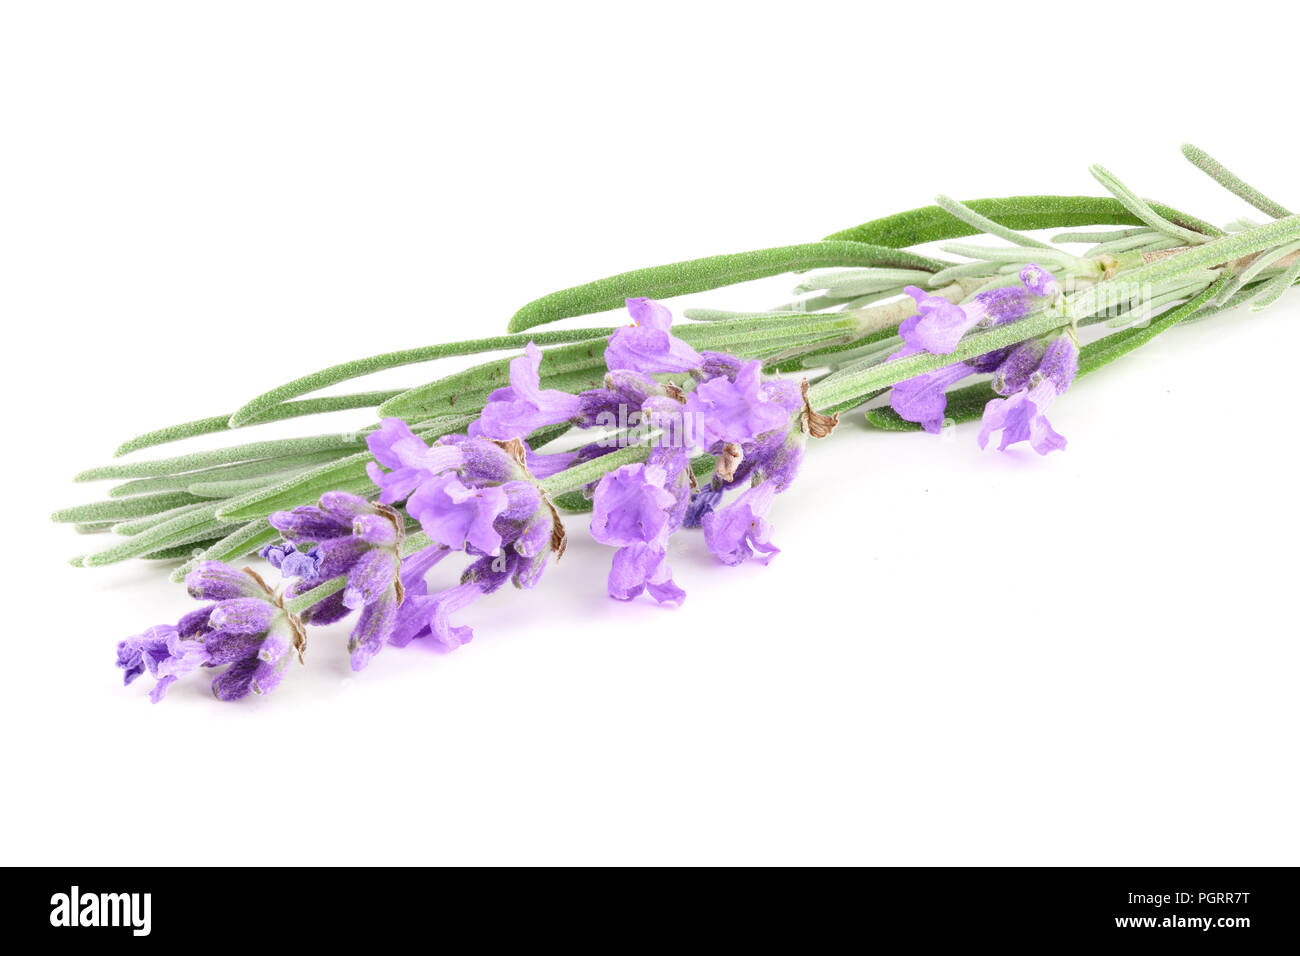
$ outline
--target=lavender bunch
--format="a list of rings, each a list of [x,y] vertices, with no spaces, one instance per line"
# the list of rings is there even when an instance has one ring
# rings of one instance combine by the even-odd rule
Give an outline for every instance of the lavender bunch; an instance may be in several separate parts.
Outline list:
[[[356,432],[258,443],[85,471],[78,480],[125,479],[101,502],[56,513],[83,533],[115,532],[121,540],[73,562],[90,567],[134,557],[183,562],[172,574],[208,606],[120,643],[117,658],[128,683],[147,671],[156,678],[155,700],[177,679],[201,668],[222,668],[212,687],[223,700],[272,690],[306,646],[307,629],[356,615],[348,645],[357,670],[383,648],[426,638],[456,648],[473,636],[460,614],[508,582],[530,590],[568,540],[561,515],[589,512],[592,538],[613,549],[606,591],[612,598],[680,605],[687,596],[666,560],[672,536],[699,531],[705,547],[723,564],[772,560],[774,499],[794,481],[810,438],[829,438],[843,413],[865,405],[867,421],[884,430],[938,430],[979,418],[978,443],[1004,451],[1022,444],[1044,455],[1067,447],[1047,417],[1054,403],[1079,379],[1183,322],[1199,320],[1243,304],[1264,309],[1300,280],[1300,219],[1190,145],[1187,158],[1271,220],[1240,219],[1223,229],[1136,194],[1100,166],[1091,170],[1110,197],[1029,196],[961,203],[950,199],[841,231],[821,241],[638,270],[544,296],[515,313],[509,335],[386,353],[324,369],[266,392],[233,412],[140,435],[118,449],[119,456],[174,440],[324,412],[377,407],[379,421]],[[686,311],[683,325],[657,300],[787,272],[805,273],[794,300],[765,312]],[[304,399],[314,391],[377,371],[482,351],[523,351],[406,389]],[[630,326],[530,332],[547,322],[626,307]],[[466,556],[458,584],[431,591],[428,571],[458,551]],[[235,571],[227,562],[259,552],[283,579],[274,589],[253,571]],[[935,258],[909,248],[932,242],[965,261]],[[1002,242],[991,246],[953,242],[978,233]],[[1047,243],[1026,231],[1066,228]]]

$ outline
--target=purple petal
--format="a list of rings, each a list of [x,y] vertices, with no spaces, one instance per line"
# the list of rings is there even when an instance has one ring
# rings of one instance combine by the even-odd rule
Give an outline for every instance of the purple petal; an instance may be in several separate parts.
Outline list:
[[[350,637],[349,644],[351,666],[354,671],[362,670],[393,634],[398,610],[395,588],[389,587],[374,602],[368,603]]]
[[[252,577],[225,564],[213,561],[205,561],[200,563],[186,576],[185,581],[188,592],[193,598],[220,601],[235,598],[253,597],[263,595],[263,590]]]
[[[394,554],[386,550],[376,549],[367,552],[354,566],[348,577],[344,593],[343,603],[349,608],[355,610],[372,604],[392,586],[395,577],[397,560]]]
[[[321,542],[348,535],[351,531],[351,520],[344,521],[314,506],[300,506],[288,511],[273,512],[267,519],[286,539],[298,541]]]
[[[625,303],[635,324],[617,329],[610,335],[604,358],[610,371],[625,371],[651,374],[688,372],[700,367],[705,359],[692,347],[669,332],[672,318],[668,309],[657,302],[644,298],[628,298]]]
[[[765,482],[748,490],[731,504],[704,517],[703,528],[706,544],[711,552],[726,565],[739,565],[753,556],[765,564],[780,550],[770,543],[771,526],[765,518],[776,490],[770,483]]]
[[[507,506],[507,494],[499,487],[469,488],[454,476],[447,475],[427,481],[407,501],[407,513],[420,522],[422,528],[433,542],[455,550],[471,546],[484,553],[495,554],[501,547],[501,536],[493,527],[494,520]]]
[[[242,634],[260,634],[265,632],[279,611],[266,601],[254,598],[241,598],[223,601],[217,604],[211,613],[210,624],[214,628],[231,633]]]
[[[762,389],[760,380],[761,362],[751,361],[743,364],[738,371],[734,382],[719,377],[700,384],[688,397],[684,411],[692,439],[699,447],[708,450],[721,443],[746,443],[769,431],[787,426],[791,414],[780,402],[770,400]]]
[[[905,420],[920,423],[926,431],[935,434],[940,433],[945,416],[947,398],[946,389],[971,374],[974,370],[966,363],[956,363],[898,383],[891,389],[890,400],[891,407]]]
[[[510,387],[492,392],[478,420],[470,425],[469,434],[473,437],[485,437],[503,441],[513,438],[523,438],[538,428],[567,421],[580,415],[581,402],[578,396],[559,390],[544,390],[540,388],[540,365],[543,352],[530,341],[523,355],[510,361]]]

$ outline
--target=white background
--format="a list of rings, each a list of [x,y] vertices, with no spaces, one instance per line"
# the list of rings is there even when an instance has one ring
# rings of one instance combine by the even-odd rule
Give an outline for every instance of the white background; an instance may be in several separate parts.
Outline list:
[[[1101,161],[1140,191],[1220,223],[1249,210],[1181,159],[1178,144],[1195,141],[1284,203],[1300,204],[1288,107],[1295,60],[1248,44],[1295,28],[1290,6],[1236,2],[1228,33],[1218,4],[1129,4],[1122,19],[1065,5],[700,4],[486,5],[222,3],[6,4],[0,26],[0,287],[5,343],[5,678],[0,853],[5,863],[781,863],[1296,864],[1297,848],[1294,355],[1300,344],[1300,295],[1259,316],[1242,311],[1173,332],[1073,389],[1052,414],[1071,446],[1061,455],[979,453],[972,425],[944,437],[873,432],[855,415],[810,457],[773,515],[783,553],[768,567],[715,565],[697,536],[681,535],[672,559],[689,599],[678,611],[603,596],[608,555],[574,520],[571,551],[533,593],[502,592],[462,615],[478,637],[458,653],[388,649],[360,676],[348,671],[344,627],[314,634],[307,660],[272,697],[223,706],[195,679],[151,707],[145,679],[124,690],[113,661],[116,640],[186,611],[192,602],[153,565],[77,571],[64,559],[99,543],[45,521],[52,509],[104,494],[69,480],[140,430],[230,410],[273,383],[362,354],[500,332],[516,307],[547,291],[640,265],[806,240],[946,194],[964,198],[1040,192],[1100,194],[1085,166]],[[671,303],[761,308],[785,300],[790,278]],[[365,423],[365,411],[243,433],[250,439]],[[452,365],[403,368],[362,387],[417,384]]]

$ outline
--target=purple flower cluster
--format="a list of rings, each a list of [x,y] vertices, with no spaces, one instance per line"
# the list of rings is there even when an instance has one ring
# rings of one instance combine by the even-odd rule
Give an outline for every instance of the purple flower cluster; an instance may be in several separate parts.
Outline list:
[[[1019,347],[999,368],[994,377],[994,389],[1006,397],[991,400],[986,404],[979,439],[980,448],[985,448],[994,432],[1001,432],[1000,451],[1025,440],[1040,456],[1066,447],[1066,439],[1055,431],[1045,413],[1058,396],[1068,388],[1078,370],[1078,348],[1073,335],[1067,333],[1057,337],[1049,344],[1030,372],[1030,364],[1038,350],[1032,345]]]
[[[261,552],[273,565],[278,562],[282,576],[290,577],[300,564],[304,570],[313,565],[311,575],[299,575],[286,594],[293,599],[324,581],[346,575],[345,587],[304,612],[303,621],[317,626],[335,622],[356,610],[360,613],[349,642],[352,668],[360,671],[382,647],[393,630],[402,595],[400,549],[406,527],[403,518],[391,507],[342,492],[327,492],[316,506],[304,506],[271,514],[269,521],[289,543],[312,546],[305,552],[299,549],[284,557],[285,546],[272,546]],[[294,555],[312,558],[310,564]],[[292,561],[296,567],[286,570]]]
[[[662,431],[646,463],[623,466],[606,474],[595,486],[591,532],[597,541],[616,548],[608,583],[608,594],[625,601],[647,592],[659,603],[680,605],[686,593],[675,583],[666,557],[670,538],[680,527],[702,527],[707,547],[724,563],[735,565],[757,555],[765,563],[776,551],[766,517],[774,495],[788,486],[799,466],[805,438],[799,413],[805,406],[798,387],[790,381],[761,379],[761,363],[714,352],[697,353],[670,335],[671,314],[657,303],[629,299],[629,308],[636,314],[654,316],[655,349],[607,348],[607,388],[591,398],[594,407],[605,407],[615,402],[634,403],[645,420]],[[689,460],[692,448],[715,456],[715,471],[707,487],[697,488]],[[689,371],[695,387],[663,389],[643,375],[674,370]],[[727,492],[751,485],[729,504],[723,504]]]
[[[682,528],[700,528],[707,549],[723,564],[768,563],[778,552],[769,518],[775,497],[792,485],[810,437],[826,437],[839,421],[810,407],[807,384],[762,377],[762,364],[719,352],[699,352],[672,333],[672,313],[649,299],[628,299],[633,325],[612,332],[604,353],[607,371],[603,385],[576,395],[543,387],[543,353],[532,343],[509,364],[509,385],[494,390],[466,434],[441,436],[431,445],[401,419],[389,418],[367,437],[377,501],[340,491],[325,493],[317,504],[274,513],[268,519],[283,539],[260,552],[286,583],[274,591],[255,572],[206,561],[186,578],[192,595],[209,603],[172,625],[157,626],[118,644],[118,662],[128,683],[148,671],[157,681],[150,696],[158,701],[178,678],[201,667],[223,668],[211,686],[223,701],[271,691],[279,684],[292,654],[304,652],[306,626],[328,626],[358,612],[348,643],[353,670],[363,669],[386,644],[402,647],[423,637],[452,649],[472,639],[473,630],[455,621],[473,602],[510,582],[524,590],[536,586],[551,558],[563,555],[566,533],[541,479],[632,441],[650,440],[644,461],[611,469],[587,489],[593,499],[592,537],[615,550],[607,583],[609,596],[627,601],[646,593],[660,604],[680,605],[685,597],[668,561],[671,539]],[[1045,415],[1076,374],[1078,351],[1071,333],[950,364],[896,385],[890,401],[902,416],[936,432],[942,424],[948,387],[971,374],[990,373],[999,396],[986,407],[980,446],[1000,431],[1002,449],[1024,440],[1041,453],[1065,446]],[[970,329],[1017,321],[1058,292],[1051,274],[1033,265],[1021,272],[1021,286],[990,290],[961,305],[909,288],[920,311],[899,326],[905,345],[895,357],[925,352],[950,355]],[[537,454],[526,443],[536,430],[559,424],[616,430],[619,435],[561,454]],[[456,551],[468,559],[456,584],[438,589],[428,582],[434,568]],[[713,473],[700,485],[691,458],[711,455]],[[409,548],[408,527],[418,526],[428,545]]]
[[[971,375],[991,373],[995,390],[1007,398],[991,400],[986,407],[979,445],[986,447],[992,432],[1002,431],[1001,450],[1026,439],[1041,454],[1065,446],[1065,440],[1053,430],[1043,413],[1068,386],[1077,367],[1077,348],[1072,335],[1057,338],[1050,346],[1036,340],[950,364],[896,384],[890,392],[891,407],[905,420],[917,422],[928,432],[939,433],[945,418],[948,388]],[[1049,271],[1032,263],[1019,272],[1020,285],[988,290],[960,306],[911,286],[906,291],[916,300],[919,311],[898,327],[905,346],[890,356],[891,360],[925,352],[938,355],[951,354],[967,331],[1017,321],[1060,293],[1058,283]]]
[[[430,547],[407,559],[399,579],[407,597],[388,640],[402,647],[417,637],[429,636],[447,647],[456,647],[472,638],[471,628],[451,625],[449,616],[509,581],[524,589],[535,587],[552,555],[562,555],[566,539],[557,511],[536,484],[535,466],[545,475],[555,458],[571,461],[573,456],[537,456],[518,438],[496,440],[479,436],[447,436],[429,447],[399,419],[389,419],[366,440],[378,464],[390,468],[371,467],[370,476],[381,489],[381,501],[390,503],[405,497],[405,510],[432,542]],[[472,558],[458,585],[431,594],[424,579],[429,569],[452,551],[462,551]],[[504,399],[493,413],[491,430],[498,434],[531,431],[536,421],[536,403],[526,402],[510,411]],[[511,386],[494,393],[547,395],[536,387],[537,362],[511,364]],[[577,396],[570,396],[569,409],[576,409]]]
[[[189,592],[194,598],[212,602],[182,617],[176,625],[156,626],[117,644],[117,665],[124,670],[124,683],[129,684],[146,671],[158,680],[149,696],[155,703],[161,700],[172,682],[199,668],[226,667],[212,682],[212,691],[220,700],[237,700],[251,693],[265,694],[277,687],[295,650],[300,654],[304,645],[302,623],[284,609],[281,599],[250,569],[239,571],[218,562],[202,562],[185,578]]]

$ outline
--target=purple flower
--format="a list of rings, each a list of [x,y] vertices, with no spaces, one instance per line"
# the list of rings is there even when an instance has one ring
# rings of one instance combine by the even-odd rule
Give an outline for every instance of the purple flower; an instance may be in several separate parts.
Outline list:
[[[154,704],[162,700],[169,686],[182,676],[207,663],[207,654],[203,642],[192,638],[182,638],[177,627],[163,625],[150,628],[141,634],[120,642],[117,646],[117,666],[124,670],[124,684],[128,685],[147,670],[157,681],[149,695]]]
[[[1026,387],[1029,383],[1030,378],[1038,369],[1044,355],[1046,344],[1041,338],[1024,342],[1013,348],[995,368],[991,382],[994,391],[1003,396],[1012,394]]]
[[[1066,334],[1057,337],[1048,347],[1037,370],[1029,377],[1025,385],[1007,398],[994,399],[986,404],[979,439],[980,448],[985,448],[993,432],[1002,431],[999,450],[1005,451],[1009,446],[1027,440],[1033,449],[1041,455],[1066,448],[1066,439],[1054,430],[1046,416],[1047,411],[1058,396],[1069,387],[1077,370],[1078,350],[1072,335]]]
[[[447,649],[454,649],[470,641],[474,633],[468,625],[453,625],[451,617],[483,596],[494,592],[510,580],[523,590],[536,586],[550,553],[562,553],[562,530],[550,506],[542,505],[530,519],[517,523],[518,537],[509,536],[500,555],[480,557],[467,568],[458,585],[430,594],[425,578],[428,568],[450,552],[445,549],[427,549],[407,559],[402,575],[407,597],[398,613],[396,626],[389,643],[404,647],[416,638],[430,638]]]
[[[538,428],[563,422],[576,417],[580,411],[579,397],[565,391],[540,388],[540,366],[543,352],[531,341],[526,347],[524,355],[510,361],[510,386],[492,391],[479,419],[470,425],[468,433],[471,437],[484,437],[499,440],[522,438]]]
[[[380,502],[386,504],[392,504],[409,496],[419,484],[450,469],[460,468],[463,461],[460,447],[449,444],[437,444],[430,446],[412,432],[406,422],[396,417],[383,420],[380,428],[366,436],[367,445],[376,462],[367,463],[367,472],[372,481],[381,489]],[[380,470],[380,465],[392,470],[386,472]]]
[[[1022,268],[1019,274],[1019,278],[1027,290],[1038,297],[1055,297],[1059,291],[1059,286],[1054,276],[1048,271],[1039,265],[1032,263]]]
[[[279,571],[284,578],[300,578],[307,582],[316,582],[324,555],[319,547],[314,547],[305,552],[286,544],[272,544],[261,550],[260,555]]]
[[[1051,273],[1036,264],[1029,264],[1022,269],[1019,275],[1022,285],[996,288],[979,293],[968,302],[959,306],[940,296],[933,296],[916,287],[908,287],[904,290],[915,299],[919,309],[918,315],[900,325],[899,332],[908,346],[935,354],[948,354],[954,351],[962,337],[973,328],[994,326],[1024,318],[1034,307],[1036,298],[1055,297],[1060,289]]]
[[[1030,310],[1030,297],[1024,288],[1009,287],[999,288],[980,293],[963,305],[957,305],[940,296],[933,296],[914,286],[908,286],[905,291],[916,301],[920,311],[916,322],[900,324],[900,333],[910,347],[936,354],[948,354],[954,351],[962,337],[977,325],[994,325],[1016,320],[1028,314]]]
[[[903,419],[921,424],[925,431],[935,434],[940,433],[945,418],[947,399],[946,390],[957,382],[971,375],[992,371],[1000,366],[1008,355],[1007,350],[996,350],[960,363],[954,363],[895,384],[891,390],[890,405]],[[890,361],[922,352],[918,346],[906,345],[889,357]],[[900,325],[900,332],[913,329],[921,316],[913,316]]]
[[[594,539],[603,544],[618,547],[641,543],[663,549],[672,531],[669,518],[677,498],[666,486],[668,475],[664,467],[645,464],[634,464],[621,467],[604,475],[597,485],[593,506],[593,517],[590,530]]]
[[[522,479],[487,484],[486,479],[499,479],[526,473],[519,462],[527,459],[527,447],[521,442],[502,448],[479,438],[460,441],[467,454],[463,482],[451,475],[425,484],[407,501],[407,512],[418,519],[435,545],[404,560],[400,577],[406,599],[397,612],[389,642],[402,647],[417,638],[429,637],[448,648],[458,647],[472,638],[471,628],[451,624],[451,616],[483,595],[492,593],[509,580],[523,590],[537,585],[551,555],[561,556],[565,547],[565,533],[557,513],[532,480]],[[465,571],[458,586],[430,594],[425,577],[429,568],[455,549],[479,556]],[[496,453],[507,456],[508,468],[486,454],[481,463],[472,446],[475,442],[490,446]]]
[[[567,469],[578,462],[578,454],[574,452],[548,453],[536,453],[529,449],[525,442],[526,456],[526,466],[530,475],[537,480],[542,480]]]
[[[761,361],[743,363],[737,372],[734,381],[719,377],[701,383],[688,395],[684,410],[692,439],[698,446],[711,451],[724,444],[750,442],[762,434],[785,426],[798,405],[797,390],[791,392],[792,383],[760,381]]]
[[[945,417],[947,399],[946,388],[974,373],[974,369],[966,363],[955,363],[895,384],[891,391],[890,405],[903,419],[921,424],[925,431],[935,434],[940,433]],[[891,356],[890,360],[916,353],[917,349],[906,348]]]
[[[406,521],[388,505],[371,503],[360,497],[342,492],[327,492],[316,506],[305,506],[272,514],[268,520],[290,541],[319,542],[313,550],[319,557],[314,578],[300,580],[286,592],[291,599],[308,591],[315,582],[347,575],[343,591],[310,608],[302,617],[305,623],[320,626],[338,621],[352,611],[361,611],[349,640],[352,668],[360,671],[382,647],[395,628],[397,610],[403,600],[399,576],[401,564],[400,552]],[[448,481],[459,483],[452,474],[423,479],[408,501],[408,512],[413,501],[427,489]],[[459,460],[464,461],[459,448],[452,446]],[[409,445],[407,451],[413,456],[419,452]]]
[[[158,626],[118,644],[118,663],[128,684],[146,670],[159,680],[149,696],[157,703],[176,679],[200,667],[227,667],[212,683],[213,692],[221,700],[236,700],[250,693],[268,693],[277,686],[294,651],[303,647],[301,623],[285,611],[278,596],[252,571],[241,572],[219,562],[202,562],[185,578],[188,591],[194,598],[213,602],[184,616],[175,626]]]
[[[721,503],[723,496],[722,488],[715,488],[711,484],[693,492],[683,522],[683,527],[690,528],[701,528],[703,517],[714,510]]]
[[[611,370],[624,370],[652,374],[688,372],[699,367],[703,361],[703,357],[685,342],[669,333],[672,320],[671,312],[663,305],[647,298],[628,298],[625,303],[634,323],[630,326],[616,329],[610,336],[605,352],[606,365]]]
[[[659,603],[680,606],[684,601],[686,594],[673,580],[671,570],[666,560],[666,552],[640,543],[622,547],[614,554],[607,585],[609,595],[617,600],[630,601],[646,591]]]
[[[629,600],[647,591],[660,603],[680,604],[686,595],[673,581],[666,554],[669,537],[682,523],[689,505],[689,462],[683,449],[657,448],[645,464],[627,465],[605,474],[595,488],[591,534],[597,542],[618,548],[613,559],[607,585],[609,595],[619,600]]]
[[[451,615],[466,608],[484,594],[483,590],[475,583],[466,583],[454,586],[436,594],[429,601],[426,609],[427,632],[436,642],[449,649],[455,649],[473,639],[473,629],[467,625],[456,626],[451,623]]]
[[[764,482],[747,490],[729,505],[705,515],[702,523],[706,544],[711,552],[725,564],[735,566],[754,556],[765,565],[780,550],[770,542],[771,526],[766,517],[777,490],[772,482]]]
[[[497,554],[501,546],[501,536],[493,527],[495,520],[507,507],[507,495],[501,486],[468,487],[453,475],[447,475],[423,483],[408,500],[406,507],[408,514],[419,522],[432,542],[456,550],[464,550],[468,544],[486,554]]]

